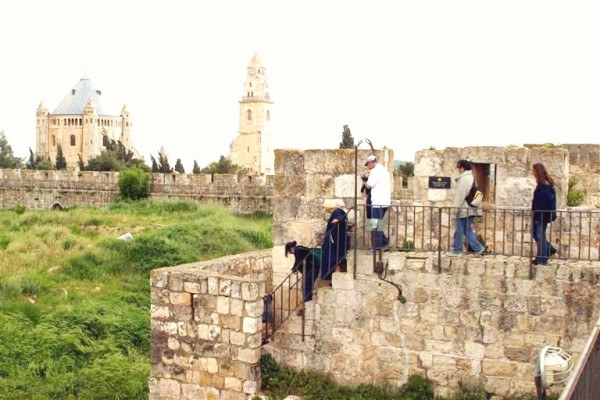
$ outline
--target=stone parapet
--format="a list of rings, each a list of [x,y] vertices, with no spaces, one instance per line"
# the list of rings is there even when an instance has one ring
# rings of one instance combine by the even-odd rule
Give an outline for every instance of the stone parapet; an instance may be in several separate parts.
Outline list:
[[[437,382],[439,392],[447,392],[463,381],[481,382],[487,391],[500,395],[535,392],[533,369],[539,350],[546,345],[559,346],[578,359],[589,333],[600,313],[600,262],[565,262],[558,260],[537,269],[534,279],[529,279],[529,260],[521,257],[443,258],[441,274],[434,265],[438,258],[435,254],[411,253],[387,253],[385,258],[389,265],[388,279],[401,286],[407,301],[404,305],[398,301],[398,289],[380,280],[370,272],[373,268],[359,268],[356,281],[349,274],[335,273],[332,287],[320,287],[307,307],[306,339],[302,341],[299,329],[300,317],[294,317],[284,325],[266,350],[280,362],[297,368],[318,370],[332,375],[337,382],[351,385],[384,381],[397,385],[403,384],[411,374],[422,374]],[[371,266],[372,255],[358,254],[358,264]]]
[[[12,170],[0,169],[0,207],[6,209],[21,204],[32,210],[47,209],[54,207],[64,208],[77,206],[104,207],[119,198],[118,179],[118,172],[74,171],[45,171],[17,169]],[[240,177],[232,175],[181,174],[177,173],[169,174],[154,173],[151,180],[150,197],[154,199],[178,199],[205,202],[213,201],[225,204],[234,212],[243,213],[263,212],[272,213],[273,185],[261,176],[250,176]]]
[[[261,328],[263,308],[262,298],[270,287],[272,266],[269,251],[258,251],[242,255],[226,257],[205,262],[158,269],[151,272],[151,300],[152,372],[149,382],[151,400],[162,400],[202,398],[242,400],[258,392],[260,385]]]

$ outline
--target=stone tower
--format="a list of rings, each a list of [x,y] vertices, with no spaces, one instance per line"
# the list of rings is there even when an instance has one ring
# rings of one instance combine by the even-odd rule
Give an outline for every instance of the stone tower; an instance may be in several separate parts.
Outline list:
[[[240,100],[239,129],[238,135],[230,145],[230,160],[251,174],[274,175],[274,142],[271,130],[271,114],[272,102],[269,95],[269,87],[266,75],[266,70],[259,56],[255,52],[248,67],[241,102]]]
[[[84,76],[50,114],[42,101],[36,112],[36,156],[55,162],[58,146],[60,145],[66,160],[68,169],[77,169],[80,156],[84,163],[100,154],[112,140],[122,143],[124,147],[136,153],[132,147],[131,132],[131,120],[128,109],[124,106],[120,114],[109,112],[102,104],[102,92],[95,89],[91,80]]]

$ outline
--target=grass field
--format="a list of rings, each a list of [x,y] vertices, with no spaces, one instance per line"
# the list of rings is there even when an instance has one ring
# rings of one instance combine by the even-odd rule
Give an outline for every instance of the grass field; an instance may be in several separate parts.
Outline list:
[[[106,209],[72,209],[64,211],[0,211],[0,399],[144,399],[148,397],[147,382],[150,372],[149,271],[158,267],[175,265],[271,247],[271,216],[235,216],[220,205],[200,205],[188,202],[144,202],[135,203],[116,203]],[[135,237],[133,241],[127,242],[115,239],[128,231]]]

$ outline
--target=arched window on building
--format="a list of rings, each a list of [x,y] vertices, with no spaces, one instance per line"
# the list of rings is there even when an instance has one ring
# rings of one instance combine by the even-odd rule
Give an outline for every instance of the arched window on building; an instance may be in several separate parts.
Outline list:
[[[54,135],[52,135],[52,145],[53,147],[56,146],[56,136]]]
[[[252,112],[249,108],[247,111],[247,120],[251,121],[252,119]]]
[[[109,143],[109,141],[108,136],[104,135],[103,134],[103,138],[102,143],[104,147],[108,147]]]
[[[266,115],[267,122],[268,121],[270,121],[270,110],[267,110]]]
[[[70,144],[71,146],[75,146],[76,144],[76,139],[75,135],[71,135],[70,138]]]

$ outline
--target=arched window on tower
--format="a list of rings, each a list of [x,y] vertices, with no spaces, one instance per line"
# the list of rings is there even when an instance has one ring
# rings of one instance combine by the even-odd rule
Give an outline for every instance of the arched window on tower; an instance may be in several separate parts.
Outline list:
[[[249,108],[247,111],[247,120],[251,121],[252,119],[252,112]]]
[[[267,122],[268,121],[270,121],[270,110],[267,110],[266,115]]]
[[[70,138],[70,145],[72,146],[76,146],[76,139],[75,135],[71,135]]]

